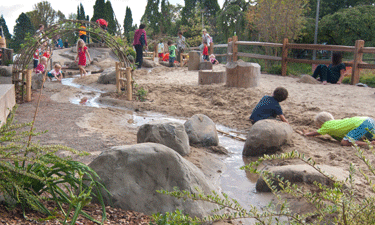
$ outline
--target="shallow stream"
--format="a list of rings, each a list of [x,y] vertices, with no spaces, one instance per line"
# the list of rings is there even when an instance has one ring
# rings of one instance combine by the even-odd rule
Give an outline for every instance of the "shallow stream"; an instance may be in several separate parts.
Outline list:
[[[272,197],[272,194],[264,193],[256,193],[255,188],[255,184],[258,177],[239,168],[250,162],[251,159],[242,156],[242,150],[245,143],[219,133],[219,144],[227,149],[231,153],[227,156],[223,157],[223,161],[226,167],[221,172],[218,185],[221,187],[222,192],[226,193],[230,198],[234,198],[245,208],[250,205],[261,207],[269,203]],[[184,118],[179,118],[153,112],[138,112],[132,111],[126,108],[116,107],[101,104],[97,101],[103,91],[87,86],[80,85],[73,82],[74,78],[65,78],[61,81],[63,85],[70,86],[83,90],[82,96],[69,99],[71,103],[85,106],[100,108],[113,108],[126,110],[127,113],[132,112],[132,122],[133,126],[137,127],[155,120],[167,120],[175,122],[185,123],[186,119]],[[234,136],[239,136],[245,138],[245,135],[233,129],[217,124],[217,129],[228,133]],[[83,105],[80,102],[82,97],[87,97],[87,102]],[[85,96],[85,92],[89,93]],[[91,95],[94,91],[95,95]]]

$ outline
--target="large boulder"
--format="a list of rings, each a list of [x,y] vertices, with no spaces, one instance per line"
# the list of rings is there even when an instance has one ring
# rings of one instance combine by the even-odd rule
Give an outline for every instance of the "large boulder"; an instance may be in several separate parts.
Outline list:
[[[293,165],[277,166],[266,169],[268,171],[274,174],[274,175],[282,177],[292,183],[292,184],[297,183],[301,183],[312,184],[316,182],[326,185],[332,185],[332,180],[327,177],[319,172],[311,166],[304,164],[300,165]],[[333,175],[335,177],[339,180],[345,180],[349,176],[348,172],[340,168],[324,165],[320,165],[319,168],[323,171],[329,175]],[[256,186],[256,190],[259,192],[270,192],[271,190],[261,176],[257,181]],[[279,182],[275,179],[273,179],[275,185],[279,188],[278,184]]]
[[[40,89],[42,88],[43,82],[43,76],[45,76],[41,73],[36,74],[32,75],[32,82],[31,87],[33,90]]]
[[[104,70],[99,77],[97,82],[103,84],[116,84],[116,69],[113,67],[112,67]]]
[[[287,143],[291,138],[293,130],[289,124],[280,121],[269,119],[261,120],[257,122],[250,128],[243,151],[243,156],[261,156],[264,154],[272,154],[281,149],[281,146]]]
[[[151,142],[155,143],[159,143],[164,145],[176,151],[182,156],[188,155],[190,152],[189,140],[183,124],[178,123],[174,122],[152,122],[154,123],[143,124],[139,129],[137,133],[137,143]]]
[[[313,77],[309,75],[302,75],[300,79],[297,81],[301,83],[315,84],[319,84],[320,82]]]
[[[152,68],[157,67],[157,65],[154,61],[150,60],[144,59],[142,65],[142,67],[148,68]]]
[[[185,127],[186,132],[189,138],[189,141],[191,145],[205,146],[217,146],[219,143],[218,135],[215,124],[210,118],[205,115],[201,114],[197,114],[192,117],[186,121],[184,125]]]
[[[179,209],[191,216],[197,216],[199,217],[208,215],[215,206],[201,201],[184,200],[155,192],[157,190],[165,190],[172,191],[175,186],[182,190],[187,190],[194,193],[196,186],[206,194],[210,194],[214,190],[214,186],[208,182],[204,175],[195,165],[183,158],[177,153],[171,149],[163,145],[154,143],[143,143],[134,145],[113,147],[109,150],[102,152],[89,166],[100,176],[102,181],[112,196],[104,195],[105,203],[108,204],[112,202],[113,206],[127,210],[133,210],[147,214],[171,212]]]
[[[13,76],[12,75],[12,67],[14,66],[0,66],[0,76],[9,77]]]

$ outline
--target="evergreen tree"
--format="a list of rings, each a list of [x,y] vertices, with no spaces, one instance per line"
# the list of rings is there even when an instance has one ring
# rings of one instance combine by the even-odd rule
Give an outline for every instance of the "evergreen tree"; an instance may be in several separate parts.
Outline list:
[[[170,5],[168,1],[169,0],[161,0],[161,15],[159,25],[160,23],[160,32],[164,34],[170,33],[169,31],[171,28],[171,23],[172,17],[171,19]]]
[[[33,6],[33,10],[29,12],[26,12],[27,17],[28,16],[32,23],[34,27],[38,27],[40,25],[38,24],[43,24],[46,28],[50,25],[55,23],[58,18],[57,16],[57,12],[53,9],[51,3],[47,1],[43,1],[38,3]]]
[[[148,0],[146,7],[145,12],[141,19],[141,22],[147,25],[147,28],[146,28],[149,32],[150,30],[152,34],[158,34],[160,30],[159,25],[160,18],[159,7],[160,0]]]
[[[80,4],[77,8],[77,20],[86,20],[86,16],[85,13],[82,3],[80,3]]]
[[[185,0],[185,5],[182,10],[181,14],[182,14],[181,18],[182,24],[187,25],[189,25],[189,18],[192,18],[194,15],[194,11],[198,0]]]
[[[3,31],[5,38],[9,40],[9,42],[11,38],[11,34],[10,34],[4,18],[3,15],[1,15],[0,20],[0,26],[2,26]]]
[[[95,22],[96,20],[101,18],[105,19],[106,15],[105,10],[105,1],[103,0],[96,0],[94,7],[93,5],[94,12],[93,10],[93,15],[91,19],[91,21]]]
[[[108,23],[108,32],[111,34],[115,34],[116,30],[116,23],[114,15],[114,12],[110,1],[108,0],[107,1],[105,4],[105,16],[102,18],[105,19]]]
[[[133,27],[132,25],[133,23],[132,12],[130,8],[128,7],[126,7],[126,12],[124,22],[124,32],[125,34],[131,31]]]
[[[204,11],[204,15],[209,18],[211,17],[215,17],[216,13],[220,11],[220,7],[217,0],[202,0],[202,6]]]
[[[20,45],[24,43],[24,40],[27,34],[34,35],[34,31],[35,31],[30,19],[25,13],[21,13],[17,20],[16,19],[16,24],[14,28],[14,33],[11,45],[11,49],[12,47],[16,53],[21,47]]]

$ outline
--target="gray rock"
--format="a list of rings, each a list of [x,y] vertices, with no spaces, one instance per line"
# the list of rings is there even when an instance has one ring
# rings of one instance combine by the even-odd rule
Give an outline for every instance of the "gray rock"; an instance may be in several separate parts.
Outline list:
[[[32,83],[31,87],[33,90],[40,89],[42,88],[43,82],[43,74],[41,73],[37,73],[39,74],[34,74],[32,77]]]
[[[215,123],[208,117],[205,115],[201,114],[197,114],[192,117],[185,122],[185,129],[187,134],[189,138],[190,145],[207,146],[216,146],[220,143],[219,142],[218,136]]]
[[[320,173],[312,167],[304,164],[305,165],[292,165],[280,166],[272,167],[266,170],[273,173],[274,175],[282,177],[292,183],[301,183],[312,184],[316,182],[326,185],[332,185],[332,180]],[[327,175],[336,177],[339,180],[344,180],[349,176],[348,172],[340,168],[324,165],[320,165],[320,169],[326,173]],[[257,181],[256,186],[256,190],[259,192],[270,192],[271,190],[261,176]],[[278,181],[274,178],[274,185],[278,185]]]
[[[210,194],[214,190],[214,186],[206,180],[205,176],[195,165],[183,158],[177,153],[164,145],[152,143],[143,143],[134,145],[113,147],[109,150],[102,152],[89,166],[100,176],[103,183],[112,195],[111,198],[104,194],[105,204],[112,202],[114,207],[141,212],[146,214],[171,212],[179,209],[191,216],[206,216],[216,207],[211,204],[200,201],[184,200],[155,192],[157,190],[165,190],[172,191],[175,186],[182,190],[187,190],[194,193],[196,186],[206,194]]]
[[[12,76],[13,66],[0,66],[0,76],[9,77],[11,77]]]
[[[267,120],[262,120],[257,122],[250,128],[243,151],[243,156],[261,156],[264,154],[271,154],[281,149],[281,146],[287,143],[291,138],[293,130],[289,124],[280,121],[269,119],[265,119]]]
[[[137,143],[151,142],[155,143],[159,143],[164,145],[176,151],[182,156],[188,155],[190,153],[190,149],[188,135],[186,134],[184,125],[179,123],[173,122],[152,122],[154,123],[145,124],[140,127],[137,133]]]
[[[320,82],[311,76],[309,75],[302,75],[298,82],[302,83],[315,84],[319,84]]]
[[[203,61],[205,62],[200,62],[199,66],[199,70],[212,70],[212,66],[213,67],[211,62]]]
[[[153,68],[157,66],[157,65],[154,61],[150,60],[148,60],[144,59],[142,65],[142,67],[149,68]]]
[[[116,84],[116,71],[114,67],[110,67],[112,68],[105,69],[101,74],[99,77],[97,82],[103,84]]]

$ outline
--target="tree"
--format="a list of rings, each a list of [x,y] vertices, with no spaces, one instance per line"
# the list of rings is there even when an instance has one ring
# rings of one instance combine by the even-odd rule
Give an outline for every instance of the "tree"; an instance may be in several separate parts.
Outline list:
[[[319,40],[328,42],[329,44],[342,45],[346,45],[353,46],[356,40],[364,40],[366,46],[375,46],[375,25],[373,21],[375,21],[375,6],[371,5],[367,5],[365,6],[358,6],[351,8],[345,9],[330,15],[323,17],[319,23]]]
[[[160,0],[148,0],[145,11],[144,15],[142,16],[141,21],[142,23],[146,24],[146,28],[149,34],[158,34],[160,30],[159,25],[160,25],[159,22],[161,17],[159,11],[159,6]]]
[[[322,18],[327,15],[336,13],[337,12],[341,9],[351,8],[356,6],[363,5],[371,5],[375,4],[375,0],[324,0],[320,2],[320,4],[319,17]],[[308,15],[313,18],[316,16],[317,0],[310,0],[310,6],[311,10],[309,14]]]
[[[93,5],[94,12],[93,10],[93,15],[91,19],[91,21],[95,22],[98,19],[103,18],[103,20],[106,16],[105,9],[105,1],[103,0],[96,0],[94,7]]]
[[[185,0],[185,5],[182,10],[181,15],[182,13],[181,18],[182,24],[188,25],[189,23],[189,17],[190,19],[193,15],[194,16],[197,3],[198,0]]]
[[[81,2],[79,6],[77,6],[77,20],[86,20],[86,17],[83,5],[82,4]]]
[[[248,21],[255,26],[254,28],[259,32],[261,40],[269,42],[281,43],[285,37],[291,40],[295,40],[299,36],[304,25],[305,18],[303,16],[305,12],[308,0],[285,0],[281,2],[277,0],[258,0],[257,5],[253,7],[248,11],[247,16]]]
[[[171,27],[172,20],[171,16],[170,7],[170,3],[166,0],[161,0],[161,15],[159,25],[160,23],[160,32],[164,34],[168,33],[170,32],[168,32]]]
[[[6,24],[6,22],[3,16],[4,15],[1,15],[0,20],[0,26],[2,26],[3,31],[5,38],[9,40],[10,42],[11,37],[11,33],[10,35],[8,28]]]
[[[27,15],[30,19],[34,27],[38,27],[40,23],[47,27],[50,25],[55,23],[57,18],[57,12],[52,8],[51,4],[47,1],[43,1],[38,3],[33,6],[33,11],[28,12],[26,13]]]
[[[206,17],[207,18],[215,17],[216,13],[220,11],[220,7],[217,0],[202,0],[202,5],[204,12],[204,14]]]
[[[249,5],[245,0],[226,0],[224,3],[223,8],[218,14],[217,25],[218,29],[222,32],[222,36],[224,39],[220,41],[226,41],[228,38],[233,36],[234,32],[241,38],[243,39],[245,31],[246,23],[245,15]]]
[[[14,33],[13,38],[11,44],[11,49],[12,47],[16,53],[21,47],[21,43],[22,45],[24,42],[25,37],[29,34],[29,35],[33,35],[35,31],[30,19],[25,13],[21,13],[17,20],[16,19],[16,24],[14,28]]]
[[[107,1],[105,4],[105,16],[102,18],[105,19],[108,23],[108,32],[111,34],[115,34],[116,30],[116,23],[114,15],[114,12],[110,1],[108,0]]]
[[[126,10],[124,22],[123,28],[124,26],[124,32],[125,34],[129,32],[133,29],[133,23],[132,12],[130,8],[128,7],[126,7]]]

